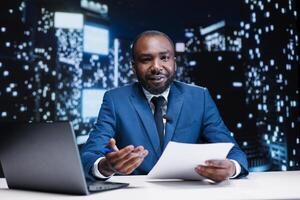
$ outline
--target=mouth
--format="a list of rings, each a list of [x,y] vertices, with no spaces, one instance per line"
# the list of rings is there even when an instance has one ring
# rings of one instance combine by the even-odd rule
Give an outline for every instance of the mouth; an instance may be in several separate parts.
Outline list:
[[[151,76],[147,79],[151,82],[157,84],[164,82],[166,79],[166,77],[162,75],[153,75],[155,76]]]

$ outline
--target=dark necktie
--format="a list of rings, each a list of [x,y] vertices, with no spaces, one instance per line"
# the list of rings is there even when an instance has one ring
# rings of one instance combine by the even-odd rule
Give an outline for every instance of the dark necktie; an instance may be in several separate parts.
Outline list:
[[[162,108],[164,104],[165,100],[164,97],[160,96],[158,97],[153,97],[151,100],[155,107],[154,112],[154,117],[158,133],[160,141],[160,145],[162,149],[163,146],[164,134],[164,130],[163,117]]]

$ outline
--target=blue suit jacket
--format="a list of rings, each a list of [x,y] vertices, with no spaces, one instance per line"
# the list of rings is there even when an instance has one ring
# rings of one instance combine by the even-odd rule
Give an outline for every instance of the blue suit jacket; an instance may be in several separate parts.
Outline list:
[[[116,138],[118,148],[122,148],[128,145],[142,146],[150,152],[143,162],[132,174],[147,174],[152,168],[158,160],[162,153],[159,139],[152,111],[139,83],[135,83],[130,85],[111,90],[105,93],[103,101],[97,121],[85,145],[81,151],[81,157],[86,177],[91,178],[91,169],[97,158],[104,156],[98,151],[106,146],[110,138]],[[164,149],[169,141],[173,141],[187,143],[199,143],[203,141],[210,143],[219,142],[231,142],[235,144],[229,153],[228,158],[236,160],[241,165],[242,169],[240,176],[248,174],[247,160],[245,155],[238,146],[223,122],[215,105],[207,89],[200,87],[174,81],[171,86],[168,100],[167,115],[172,119],[166,124],[164,142]]]

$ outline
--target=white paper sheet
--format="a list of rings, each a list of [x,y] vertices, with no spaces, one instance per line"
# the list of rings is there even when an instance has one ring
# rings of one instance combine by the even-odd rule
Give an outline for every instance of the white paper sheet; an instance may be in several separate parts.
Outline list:
[[[205,161],[211,159],[225,159],[230,150],[234,144],[232,143],[222,143],[200,144],[193,144],[172,142],[169,142],[160,158],[148,175],[149,178],[166,179],[179,179],[196,180],[200,180],[205,179],[196,173],[194,169],[197,165],[202,164],[204,165]]]

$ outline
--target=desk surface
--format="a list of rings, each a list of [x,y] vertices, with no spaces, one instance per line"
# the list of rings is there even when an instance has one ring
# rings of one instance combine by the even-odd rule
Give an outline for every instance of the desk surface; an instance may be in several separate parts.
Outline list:
[[[289,171],[287,172],[261,172],[251,173],[247,178],[225,181],[219,184],[210,184],[205,182],[195,181],[168,180],[154,179],[149,179],[145,176],[117,176],[110,179],[112,181],[127,182],[131,185],[127,188],[97,193],[87,196],[79,196],[59,194],[29,191],[15,190],[8,190],[5,179],[0,179],[0,200],[9,199],[26,199],[30,200],[41,199],[74,199],[121,200],[129,199],[132,200],[148,200],[172,199],[170,200],[183,199],[300,199],[300,171]]]

